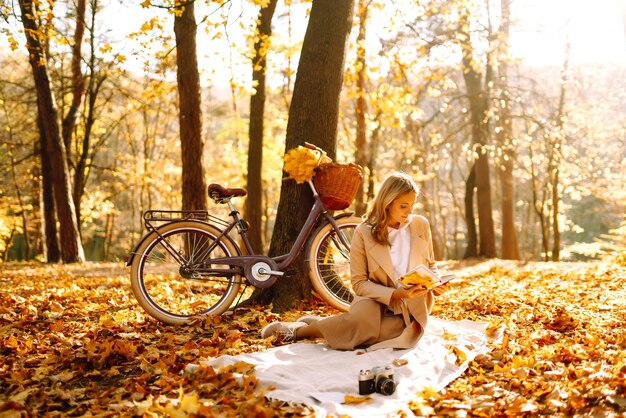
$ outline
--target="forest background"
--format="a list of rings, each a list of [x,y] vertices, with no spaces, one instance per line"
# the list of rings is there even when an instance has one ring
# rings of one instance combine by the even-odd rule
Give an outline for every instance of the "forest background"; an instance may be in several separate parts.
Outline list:
[[[360,214],[382,178],[396,168],[412,174],[422,188],[418,211],[430,218],[438,259],[458,259],[468,255],[529,260],[580,260],[616,251],[626,235],[624,179],[626,175],[626,42],[620,2],[602,1],[590,6],[586,2],[361,0],[356,3],[345,59],[336,140],[329,151],[340,162],[357,162],[365,167],[365,183],[352,209]],[[120,2],[100,0],[18,2],[33,6],[37,32],[27,29],[17,1],[1,1],[0,74],[0,256],[2,260],[48,260],[50,241],[65,242],[44,223],[45,181],[53,172],[42,159],[42,127],[37,110],[37,96],[24,33],[36,33],[43,55],[35,67],[46,67],[58,112],[56,117],[65,147],[68,184],[85,260],[124,260],[143,233],[142,211],[153,208],[176,209],[190,205],[182,203],[184,145],[177,85],[176,15],[181,16],[170,2]],[[288,117],[311,1],[196,1],[197,40],[203,177],[205,182],[247,188],[260,207],[258,242],[268,249],[278,209]],[[251,104],[259,94],[259,81],[263,82],[262,152],[249,152],[254,121]],[[269,9],[271,26],[263,25],[262,5]],[[210,204],[210,212],[225,215],[222,208]],[[319,143],[317,137],[297,140]],[[244,212],[244,199],[237,202]]]
[[[622,415],[626,409],[626,369],[623,302],[626,259],[626,196],[622,182],[626,176],[626,0],[503,0],[240,0],[234,1],[0,0],[0,296],[0,415],[155,415],[313,416],[313,410],[268,402],[249,365],[180,374],[189,363],[205,358],[261,351],[282,343],[274,337],[261,340],[258,330],[273,320],[293,320],[306,314],[331,315],[337,311],[306,293],[307,279],[281,280],[267,289],[270,299],[179,327],[162,325],[140,309],[128,285],[128,270],[122,263],[143,233],[142,211],[151,208],[205,208],[223,217],[224,209],[207,201],[206,183],[248,187],[249,198],[235,202],[260,234],[253,239],[275,254],[289,246],[310,200],[304,187],[282,182],[283,153],[307,140],[321,146],[340,162],[357,162],[365,168],[365,181],[351,210],[361,214],[381,179],[395,168],[411,173],[423,189],[416,211],[429,218],[440,263],[460,276],[434,306],[432,314],[442,319],[484,321],[503,338],[489,345],[493,350],[469,363],[467,371],[440,393],[426,387],[405,405],[418,416]],[[450,362],[465,363],[463,352],[452,348]]]

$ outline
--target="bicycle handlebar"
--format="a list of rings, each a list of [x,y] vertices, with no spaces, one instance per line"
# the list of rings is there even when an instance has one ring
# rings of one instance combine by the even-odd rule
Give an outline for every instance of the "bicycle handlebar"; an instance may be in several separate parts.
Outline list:
[[[327,154],[324,150],[317,146],[311,143],[305,142],[304,142],[303,146],[306,148],[316,151],[318,151],[324,155],[328,155]]]

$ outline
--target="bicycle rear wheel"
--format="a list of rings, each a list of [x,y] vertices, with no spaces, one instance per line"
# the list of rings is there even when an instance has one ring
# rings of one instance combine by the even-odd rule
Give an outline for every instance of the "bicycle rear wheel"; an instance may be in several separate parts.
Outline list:
[[[314,289],[327,303],[342,311],[347,311],[354,296],[350,279],[350,244],[356,227],[363,222],[361,218],[352,216],[337,219],[336,223],[345,240],[344,244],[331,224],[324,225],[315,235],[312,239],[308,255],[309,271],[309,276]]]
[[[229,269],[228,265],[210,265],[211,258],[236,256],[240,253],[231,241],[223,238],[218,240],[220,230],[212,225],[191,221],[170,223],[158,229],[159,233],[154,232],[146,238],[138,248],[131,266],[131,286],[138,303],[152,316],[167,324],[184,324],[199,315],[219,315],[229,308],[237,295],[241,281],[241,275],[229,273],[223,277],[219,277],[198,271],[202,267]]]

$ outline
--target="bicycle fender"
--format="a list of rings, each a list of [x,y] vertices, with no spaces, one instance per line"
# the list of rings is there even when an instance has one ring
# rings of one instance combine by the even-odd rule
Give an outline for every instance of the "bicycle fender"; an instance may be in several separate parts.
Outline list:
[[[137,243],[129,255],[125,266],[131,266],[138,249],[142,244],[145,241],[155,233],[154,231],[150,231],[143,236]],[[236,250],[238,254],[236,255],[242,255],[239,245],[227,234],[223,237],[229,240]],[[155,229],[158,231],[165,227],[177,222],[169,222],[159,226]],[[191,220],[187,220],[186,222],[193,222],[199,224],[205,224],[204,222]],[[210,225],[219,231],[223,233],[223,230],[214,225]]]
[[[311,239],[308,239],[308,241],[305,250],[305,254],[309,254],[311,248],[312,242],[312,237],[315,237],[320,231],[322,229],[327,225],[329,225],[329,222],[323,218],[321,219],[324,219],[319,227],[314,230],[310,235]],[[332,217],[336,220],[348,217],[354,216],[354,212],[345,212],[338,215]]]
[[[346,217],[354,216],[354,212],[344,212],[338,215],[332,217],[335,219],[335,220]]]

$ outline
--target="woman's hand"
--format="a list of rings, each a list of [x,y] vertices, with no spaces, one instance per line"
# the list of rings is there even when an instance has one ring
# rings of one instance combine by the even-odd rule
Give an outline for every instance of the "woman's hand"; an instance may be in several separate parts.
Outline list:
[[[424,295],[428,293],[428,289],[422,286],[415,285],[408,288],[399,288],[395,289],[392,295],[391,299],[392,301],[402,299],[409,299]]]
[[[446,284],[440,285],[438,286],[433,288],[432,291],[435,296],[439,296],[444,293],[448,290],[448,283],[444,283]]]

